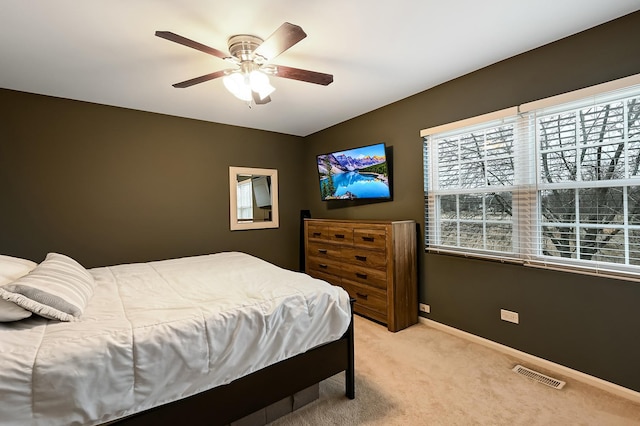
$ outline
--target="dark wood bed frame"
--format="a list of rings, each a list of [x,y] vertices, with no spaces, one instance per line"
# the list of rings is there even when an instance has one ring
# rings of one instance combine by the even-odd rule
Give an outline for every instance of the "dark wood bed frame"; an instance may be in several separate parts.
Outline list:
[[[182,424],[191,426],[198,425],[226,425],[264,408],[338,373],[345,371],[345,395],[351,399],[355,398],[354,342],[353,315],[353,299],[351,305],[351,321],[347,332],[338,340],[322,345],[311,350],[280,362],[229,383],[192,396],[126,417],[112,423],[119,426],[142,425]]]

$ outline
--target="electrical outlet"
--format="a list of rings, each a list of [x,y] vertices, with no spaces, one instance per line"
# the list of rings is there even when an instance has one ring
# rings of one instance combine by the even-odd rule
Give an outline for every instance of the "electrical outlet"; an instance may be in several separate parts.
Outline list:
[[[501,320],[507,321],[512,323],[519,324],[519,315],[517,312],[501,309],[500,312],[500,316]]]
[[[426,313],[430,313],[430,305],[421,303],[419,305],[419,310],[422,312]]]

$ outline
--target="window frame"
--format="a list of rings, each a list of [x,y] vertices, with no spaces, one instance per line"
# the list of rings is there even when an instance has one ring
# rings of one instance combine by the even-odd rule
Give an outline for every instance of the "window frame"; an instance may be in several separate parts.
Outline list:
[[[558,183],[541,183],[541,151],[538,126],[542,118],[563,111],[578,111],[586,106],[593,106],[618,100],[625,103],[622,115],[624,122],[624,160],[628,162],[627,152],[631,139],[627,137],[627,99],[633,91],[633,98],[640,97],[640,74],[633,76],[518,106],[423,130],[419,133],[423,139],[424,157],[425,231],[425,251],[475,257],[550,269],[558,269],[589,274],[604,275],[640,281],[640,262],[630,266],[629,230],[634,230],[640,235],[640,224],[631,226],[627,223],[596,225],[611,228],[624,228],[624,264],[596,260],[568,259],[543,254],[541,247],[543,240],[543,225],[550,223],[543,220],[541,208],[543,191],[561,188],[575,189],[575,224],[576,243],[579,244],[580,230],[595,226],[580,220],[579,203],[579,189],[595,186],[621,187],[623,203],[627,202],[627,187],[640,185],[640,175],[631,177],[625,174],[625,179],[584,180],[580,179]],[[516,178],[512,186],[500,186],[501,191],[512,190],[512,251],[486,250],[486,243],[482,249],[442,244],[440,230],[442,223],[452,223],[460,219],[459,211],[453,220],[440,218],[442,196],[466,194],[480,192],[488,187],[443,189],[439,187],[438,161],[434,154],[438,154],[438,148],[431,146],[444,138],[463,135],[484,128],[503,125],[512,122],[514,126],[514,165]],[[574,148],[580,154],[580,133],[576,130]],[[482,216],[483,228],[487,225],[486,216]],[[579,253],[582,249],[578,244],[575,251]],[[625,219],[629,212],[624,210]],[[636,136],[636,142],[640,140],[640,136]],[[615,144],[621,143],[616,139]]]

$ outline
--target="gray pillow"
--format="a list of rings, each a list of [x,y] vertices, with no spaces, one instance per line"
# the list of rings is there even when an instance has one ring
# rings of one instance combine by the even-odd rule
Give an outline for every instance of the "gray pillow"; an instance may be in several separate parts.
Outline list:
[[[75,321],[80,317],[93,294],[95,283],[91,274],[81,265],[70,257],[56,253],[49,253],[43,262],[26,275],[10,283],[0,287],[0,297],[30,311],[46,318],[64,321]]]

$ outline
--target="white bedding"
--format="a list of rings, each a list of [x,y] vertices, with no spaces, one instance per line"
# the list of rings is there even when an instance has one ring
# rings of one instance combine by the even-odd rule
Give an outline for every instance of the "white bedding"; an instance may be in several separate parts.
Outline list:
[[[303,274],[283,269],[243,253],[228,252],[180,259],[89,269],[96,282],[95,291],[79,322],[60,322],[35,316],[12,323],[0,323],[0,424],[5,425],[91,425],[109,421],[218,386],[342,336],[350,321],[349,296],[344,290]]]

